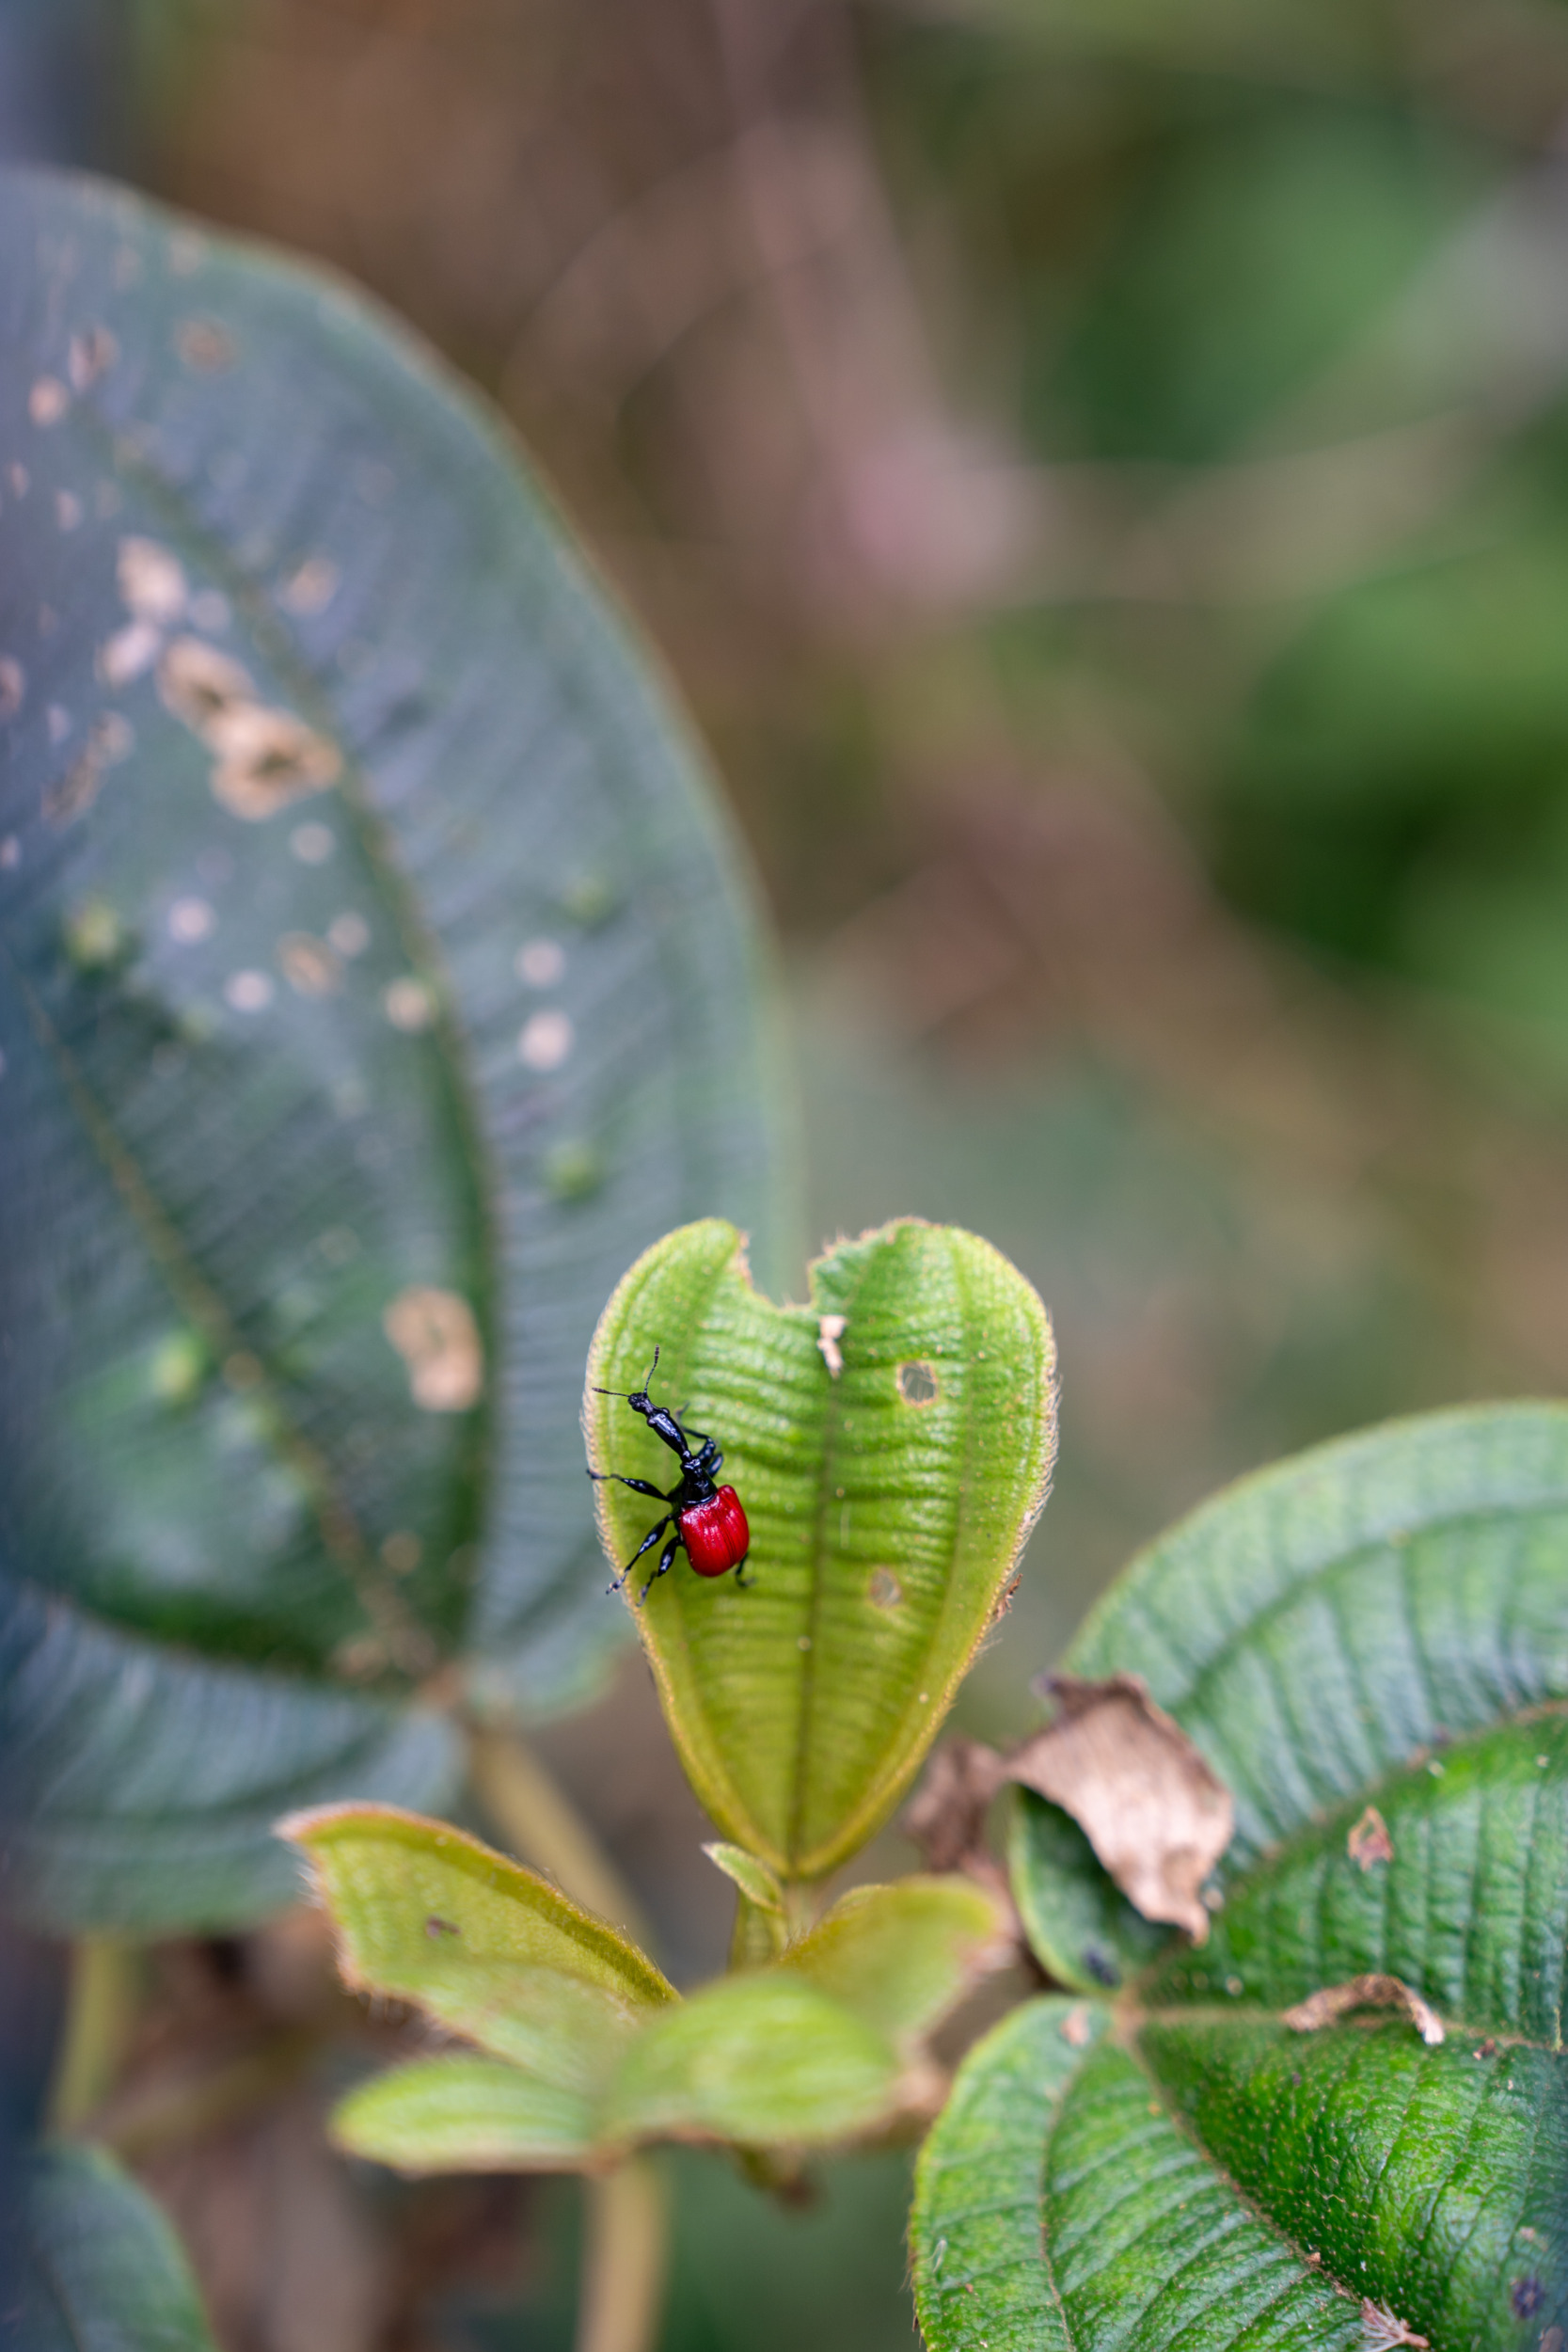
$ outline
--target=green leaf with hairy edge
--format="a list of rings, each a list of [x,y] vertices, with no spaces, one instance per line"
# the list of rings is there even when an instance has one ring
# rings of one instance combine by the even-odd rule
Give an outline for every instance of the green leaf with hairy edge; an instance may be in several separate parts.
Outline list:
[[[541,1877],[447,1824],[377,1806],[341,1806],[297,1815],[279,1824],[279,1834],[301,1848],[337,1931],[340,1971],[350,1985],[416,2002],[440,2024],[564,2090],[586,2091],[603,2084],[622,2049],[652,2012],[677,1997],[666,1979],[632,1943],[577,1906]]]
[[[3,2329],[8,2352],[214,2352],[214,2344],[182,2249],[158,2206],[102,2151],[64,2145],[46,2148],[24,2164],[20,2183],[8,2176],[7,2188],[19,2190],[0,2222],[0,2275],[5,2297]]]
[[[811,1268],[811,1305],[776,1307],[753,1290],[735,1229],[712,1219],[670,1234],[633,1265],[607,1307],[591,1350],[585,1420],[594,1466],[671,1486],[674,1458],[619,1399],[594,1391],[641,1388],[657,1343],[657,1399],[687,1409],[687,1426],[717,1437],[751,1524],[752,1588],[696,1578],[683,1563],[657,1583],[637,1616],[674,1740],[695,1790],[721,1830],[786,1878],[815,1880],[849,1856],[889,1814],[918,1767],[994,1610],[1046,1488],[1053,1444],[1053,1348],[1046,1312],[1030,1286],[990,1245],[958,1231],[908,1220],[836,1247]],[[617,1483],[597,1487],[605,1547],[618,1564],[629,1559],[658,1508]],[[626,1586],[635,1610],[645,1570]]]
[[[265,1911],[288,1885],[263,1822],[283,1803],[349,1794],[436,1804],[451,1785],[452,1747],[388,1706],[444,1660],[467,1661],[488,1696],[558,1706],[580,1693],[625,1627],[603,1598],[576,1422],[579,1369],[602,1298],[634,1252],[682,1217],[720,1209],[770,1234],[772,1034],[735,849],[670,708],[491,415],[398,326],[334,283],[90,182],[9,174],[0,231],[0,426],[10,471],[0,519],[0,1423],[5,1432],[4,1785],[26,1789],[8,1899],[52,1926],[212,1924]],[[61,1709],[36,1669],[43,1655],[70,1687],[103,1693],[83,1757],[60,1772]]]
[[[755,1856],[739,1848],[721,1842],[705,1844],[704,1851],[719,1869],[729,1878],[750,1903],[760,1911],[782,1918],[785,1910],[784,1892],[776,1874]]]
[[[899,2046],[914,2042],[951,2010],[1000,1953],[1011,1951],[997,1903],[981,1887],[962,1877],[912,1876],[893,1883],[851,1888],[808,1933],[787,1947],[780,1964],[802,1976]]]
[[[436,2057],[396,2067],[364,2084],[338,2105],[331,2119],[331,2137],[348,2153],[411,2173],[462,2170],[576,2170],[594,2164],[594,2103],[581,2091],[547,2081],[512,2063],[463,2054]]]
[[[1008,1875],[1029,1943],[1050,1974],[1063,1984],[1092,1994],[1115,1988],[1148,1962],[1168,1940],[1169,1930],[1142,1918],[1098,1862],[1086,1835],[1064,1810],[1027,1788],[1017,1788],[1008,1827]]]
[[[888,2040],[827,1994],[781,1967],[730,1978],[705,1988],[658,2019],[630,2045],[607,2093],[600,2114],[600,2137],[611,2146],[653,2138],[711,2140],[753,2147],[819,2147],[860,2137],[886,2123],[907,2102],[905,2068]]]
[[[1104,1598],[1068,1656],[1077,1675],[1138,1672],[1233,1788],[1240,1832],[1217,1874],[1223,1899],[1201,1948],[1169,1933],[1129,1983],[1114,2042],[1085,2050],[1044,2119],[990,2042],[971,2056],[954,2098],[990,2119],[964,2152],[983,2178],[990,2137],[999,2183],[1031,2139],[1039,2161],[1037,2292],[1050,2288],[1077,2352],[1117,2347],[1359,2344],[1392,2327],[1476,2352],[1559,2352],[1568,2318],[1568,2067],[1562,2030],[1568,1956],[1568,1410],[1510,1405],[1430,1416],[1319,1449],[1224,1493],[1143,1555]],[[1047,1924],[1093,1895],[1096,1867],[1061,1839],[1015,1843],[1020,1892]],[[977,2295],[923,2313],[932,2352],[998,2341],[1007,2298]],[[915,2240],[928,2249],[945,2231],[949,2192],[940,2169],[923,2169]],[[1430,2005],[1445,2033],[1428,2045],[1393,1987]],[[1313,2031],[1298,2005],[1338,1988],[1348,2004]]]

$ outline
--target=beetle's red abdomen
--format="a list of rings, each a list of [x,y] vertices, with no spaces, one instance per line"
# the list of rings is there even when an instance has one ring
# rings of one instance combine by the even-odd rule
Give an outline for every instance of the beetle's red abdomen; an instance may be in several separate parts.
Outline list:
[[[692,1569],[702,1577],[717,1577],[737,1566],[746,1558],[750,1544],[750,1532],[745,1513],[735,1488],[723,1486],[710,1500],[689,1506],[678,1515],[678,1525]]]

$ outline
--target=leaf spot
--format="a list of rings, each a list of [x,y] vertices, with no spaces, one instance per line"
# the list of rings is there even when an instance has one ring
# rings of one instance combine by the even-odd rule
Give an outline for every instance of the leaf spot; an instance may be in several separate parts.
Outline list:
[[[13,718],[22,708],[25,694],[25,675],[21,663],[11,657],[0,657],[0,719]]]
[[[565,963],[564,950],[554,939],[541,937],[527,942],[518,949],[515,961],[515,976],[529,986],[541,989],[556,985],[563,976]]]
[[[393,1026],[405,1033],[416,1034],[428,1030],[435,1020],[435,1005],[431,991],[422,980],[405,975],[391,982],[384,993],[383,1003],[387,1017]]]
[[[184,570],[176,557],[166,548],[146,537],[131,536],[120,542],[117,565],[117,579],[120,597],[135,617],[163,627],[173,623],[184,612],[188,592]]]
[[[70,406],[70,393],[66,384],[56,377],[43,376],[35,381],[29,392],[28,412],[33,424],[41,429],[51,428],[62,420]]]
[[[340,583],[340,574],[337,565],[325,555],[317,554],[304,560],[280,590],[278,599],[283,608],[296,616],[307,617],[319,613],[329,604]]]
[[[1538,2277],[1531,2275],[1520,2279],[1513,2284],[1511,2301],[1514,2315],[1523,2320],[1531,2317],[1540,2307],[1543,2297],[1543,2288]]]
[[[167,912],[166,926],[170,938],[180,945],[197,944],[210,936],[215,926],[215,915],[211,904],[198,898],[191,897],[176,899]]]
[[[1384,1819],[1375,1807],[1369,1804],[1347,1835],[1347,1852],[1365,1874],[1376,1865],[1389,1863],[1394,1857],[1394,1846]]]
[[[99,648],[94,665],[100,680],[113,690],[125,686],[150,668],[158,656],[162,642],[160,629],[151,622],[135,620],[119,629]]]
[[[877,1566],[872,1571],[867,1583],[867,1597],[873,1606],[885,1610],[896,1609],[902,1604],[904,1597],[903,1586],[895,1573],[887,1566]]]
[[[285,978],[297,993],[309,996],[322,996],[333,993],[341,982],[341,964],[328,946],[305,932],[286,933],[278,942],[278,961]]]
[[[926,1406],[935,1402],[940,1393],[940,1382],[934,1366],[925,1360],[914,1360],[902,1363],[898,1367],[896,1381],[899,1396],[907,1404],[916,1406]]]
[[[842,1375],[844,1359],[839,1343],[847,1327],[847,1317],[841,1313],[819,1315],[817,1346],[831,1377],[835,1380]]]
[[[425,1921],[425,1934],[432,1939],[460,1936],[460,1931],[458,1926],[436,1915],[429,1915]]]
[[[197,318],[181,322],[175,332],[176,348],[183,365],[194,372],[207,373],[222,373],[232,367],[237,357],[236,342],[228,330],[212,320]]]
[[[272,1003],[275,993],[273,981],[264,972],[248,969],[233,973],[226,981],[223,992],[226,1001],[235,1010],[248,1014],[256,1013],[265,1009]]]
[[[457,1294],[433,1286],[416,1285],[404,1290],[386,1308],[382,1322],[388,1339],[407,1365],[413,1400],[424,1411],[463,1412],[473,1407],[484,1387],[483,1353],[476,1319],[467,1300]]]
[[[20,866],[22,858],[22,847],[19,837],[13,834],[0,839],[0,870],[12,870]]]
[[[540,1072],[549,1072],[561,1067],[568,1057],[575,1042],[575,1029],[570,1018],[562,1011],[552,1009],[537,1012],[526,1023],[518,1038],[517,1056],[527,1067]]]
[[[1428,2046],[1441,2046],[1447,2035],[1441,2019],[1418,1993],[1402,1980],[1383,1973],[1367,1973],[1337,1985],[1323,1987],[1282,2013],[1282,2022],[1293,2032],[1318,2031],[1355,2010],[1367,2007],[1402,2010]]]
[[[1092,2028],[1088,2010],[1082,2005],[1076,2005],[1069,2013],[1060,2026],[1061,2038],[1072,2047],[1083,2048],[1089,2042]]]
[[[328,927],[327,942],[340,957],[352,960],[362,953],[370,943],[370,929],[364,918],[356,912],[344,912],[334,917]]]
[[[56,522],[62,532],[70,532],[78,528],[83,520],[84,509],[82,500],[71,491],[62,489],[56,493],[55,503]]]
[[[1365,2340],[1370,2346],[1383,2347],[1383,2352],[1392,2352],[1392,2347],[1403,2346],[1413,2347],[1413,2352],[1429,2352],[1429,2339],[1412,2330],[1406,2322],[1395,2314],[1387,2304],[1364,2299],[1361,2306],[1361,2322]]]

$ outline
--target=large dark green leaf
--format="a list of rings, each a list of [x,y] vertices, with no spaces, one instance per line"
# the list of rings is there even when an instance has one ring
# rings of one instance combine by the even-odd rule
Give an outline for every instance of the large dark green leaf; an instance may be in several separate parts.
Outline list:
[[[101,2152],[64,2146],[44,2151],[25,2167],[13,2208],[0,2227],[0,2293],[5,2296],[0,2330],[9,2352],[212,2352],[213,2344],[192,2280],[173,2233],[155,2206]]]
[[[603,1600],[576,1417],[582,1359],[603,1298],[639,1248],[699,1211],[768,1225],[768,1033],[735,855],[675,721],[494,423],[393,326],[340,289],[103,187],[25,174],[7,180],[0,219],[0,705],[10,744],[0,780],[0,1304],[4,1519],[10,1568],[49,1601],[52,1673],[6,1713],[16,1783],[36,1792],[19,1899],[55,1920],[182,1917],[259,1906],[278,1883],[254,1824],[277,1804],[337,1793],[438,1801],[449,1759],[335,1682],[396,1694],[451,1658],[482,1658],[487,1692],[556,1705],[582,1689],[625,1623]],[[146,1761],[98,1708],[96,1767],[63,1789],[50,1729],[57,1674],[102,1682],[103,1645],[123,1641],[129,1687],[159,1677],[155,1756],[139,1783],[170,1868],[131,1842],[119,1880],[97,1798]],[[40,1852],[65,1817],[106,1833],[90,1903]]]
[[[1201,1947],[1167,1931],[1157,1950],[1055,1809],[1032,1802],[1013,1855],[1021,1905],[1049,1963],[1080,1982],[1121,1977],[1119,2004],[1035,2004],[976,2051],[926,2155],[915,2234],[917,2288],[932,2349],[1041,2341],[1006,2330],[1020,2292],[1044,2296],[1076,2346],[1374,2342],[1394,2328],[1478,2352],[1560,2352],[1568,2325],[1568,1410],[1510,1406],[1434,1416],[1323,1449],[1226,1493],[1146,1554],[1109,1595],[1069,1654],[1075,1673],[1138,1672],[1233,1788],[1240,1829],[1218,1872],[1211,1932]],[[960,2304],[933,2253],[939,2238],[968,2245],[990,2195],[1038,2233],[1007,2296],[979,2275]],[[1063,2057],[1064,2019],[1075,2018],[1076,2054]]]

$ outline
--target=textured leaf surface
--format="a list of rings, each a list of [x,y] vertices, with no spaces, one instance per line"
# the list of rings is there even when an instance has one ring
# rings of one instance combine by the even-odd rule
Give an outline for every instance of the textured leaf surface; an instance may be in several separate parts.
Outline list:
[[[5,2340],[11,2352],[213,2352],[213,2342],[181,2248],[156,2205],[101,2152],[61,2146],[42,2152],[26,2167],[15,2210],[0,2221],[0,2263],[4,2263]]]
[[[159,1645],[173,1750],[200,1737],[204,1702],[181,1661],[249,1667],[252,1782],[202,1816],[197,1778],[115,1876],[106,1829],[90,1910],[70,1897],[42,1799],[18,1899],[55,1920],[177,1920],[258,1907],[277,1881],[252,1821],[291,1769],[259,1736],[264,1722],[315,1758],[325,1791],[439,1801],[446,1757],[344,1704],[334,1681],[398,1683],[467,1655],[505,1692],[556,1705],[580,1690],[622,1622],[603,1602],[576,1425],[577,1382],[595,1314],[627,1259],[663,1229],[710,1209],[768,1226],[768,1043],[735,859],[676,724],[492,421],[404,335],[340,289],[103,187],[24,174],[7,180],[0,244],[0,1072],[3,1528],[12,1572],[47,1598],[65,1671],[88,1677],[106,1631]],[[20,1772],[44,1783],[50,1722],[10,1717]]]
[[[1560,2352],[1568,2322],[1568,2061],[1562,2029],[1568,1925],[1568,1412],[1530,1405],[1433,1416],[1323,1449],[1223,1494],[1132,1566],[1072,1646],[1075,1673],[1138,1672],[1234,1789],[1242,1831],[1217,1873],[1222,1899],[1202,1947],[1135,1922],[1056,1808],[1025,1803],[1012,1847],[1020,1904],[1047,1961],[1124,1981],[1111,2037],[1083,2050],[1066,2071],[1047,2024],[1010,2024],[973,2055],[925,2159],[915,2237],[923,2322],[934,2352],[999,2340],[1017,2296],[1048,2296],[1077,2347],[1386,2343],[1401,2324],[1442,2352]],[[932,2249],[983,2202],[988,2141],[1017,2197],[1034,2148],[1038,2250],[1014,2291],[939,2297]],[[1317,2031],[1293,2030],[1286,2016],[1316,1994],[1360,1979],[1395,1979],[1436,2011],[1445,2038],[1429,2047],[1403,2010],[1352,2008]]]
[[[696,1579],[682,1561],[652,1589],[638,1617],[674,1739],[695,1789],[726,1836],[796,1879],[820,1877],[855,1850],[889,1813],[918,1766],[993,1611],[1046,1487],[1053,1438],[1052,1343],[1046,1314],[1033,1290],[990,1246],[952,1229],[902,1222],[837,1248],[813,1265],[810,1306],[777,1308],[752,1289],[733,1227],[713,1219],[667,1236],[630,1269],[607,1308],[592,1350],[585,1416],[594,1466],[672,1486],[675,1460],[622,1402],[593,1390],[641,1388],[658,1343],[655,1400],[688,1407],[687,1427],[716,1435],[751,1523],[752,1588]],[[659,1508],[620,1485],[598,1487],[605,1545],[617,1564],[629,1558]]]
[[[546,1880],[446,1824],[377,1807],[340,1807],[294,1817],[279,1826],[304,1851],[338,1932],[340,1967],[349,1984],[416,2002],[442,2026],[562,2089],[581,2091],[604,2081],[618,2053],[652,2010],[676,1998],[673,1989],[635,1946],[568,1900]]]

